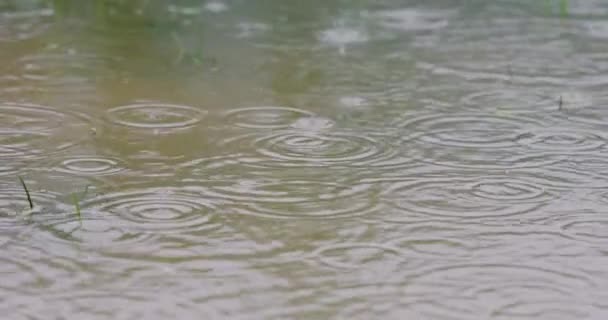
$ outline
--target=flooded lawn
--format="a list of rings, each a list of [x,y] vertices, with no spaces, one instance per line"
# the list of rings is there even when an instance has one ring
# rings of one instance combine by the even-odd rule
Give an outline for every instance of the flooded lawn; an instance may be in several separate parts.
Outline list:
[[[478,319],[608,319],[608,7],[607,1],[526,0],[338,1],[241,1],[0,0],[0,313],[9,319]]]

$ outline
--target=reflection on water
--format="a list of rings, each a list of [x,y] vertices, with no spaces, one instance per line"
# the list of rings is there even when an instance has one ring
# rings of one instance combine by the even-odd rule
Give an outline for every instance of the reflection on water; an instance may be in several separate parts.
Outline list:
[[[607,219],[603,217],[608,198],[608,155],[606,93],[608,58],[608,8],[603,1],[328,1],[146,1],[0,0],[0,313],[15,319],[187,319],[204,317],[215,319],[604,319],[608,316]],[[17,176],[25,178],[35,207],[31,212]]]

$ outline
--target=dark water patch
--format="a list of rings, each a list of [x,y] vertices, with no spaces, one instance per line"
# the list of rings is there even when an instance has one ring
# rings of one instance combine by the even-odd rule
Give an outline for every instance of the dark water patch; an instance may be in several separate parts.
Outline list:
[[[111,123],[135,129],[150,130],[177,130],[190,128],[198,124],[206,115],[206,111],[199,108],[189,106],[148,102],[146,103],[139,103],[115,107],[107,110],[106,115],[107,120]]]

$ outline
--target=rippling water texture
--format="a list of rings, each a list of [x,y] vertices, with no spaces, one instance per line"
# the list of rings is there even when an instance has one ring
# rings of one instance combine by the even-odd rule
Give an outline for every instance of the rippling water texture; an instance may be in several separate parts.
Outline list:
[[[0,0],[0,314],[2,319],[410,319],[608,319],[608,3],[598,0],[382,1],[244,1]],[[18,177],[24,178],[35,208],[31,209]]]

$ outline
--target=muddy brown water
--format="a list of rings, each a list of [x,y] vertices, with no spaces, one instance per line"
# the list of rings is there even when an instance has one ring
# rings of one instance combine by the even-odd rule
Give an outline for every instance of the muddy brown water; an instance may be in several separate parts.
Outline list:
[[[66,1],[0,1],[0,314],[9,319],[608,319],[608,5],[603,1],[305,1]],[[35,207],[31,213],[17,176],[25,178]],[[78,199],[82,220],[77,217],[74,198]]]

